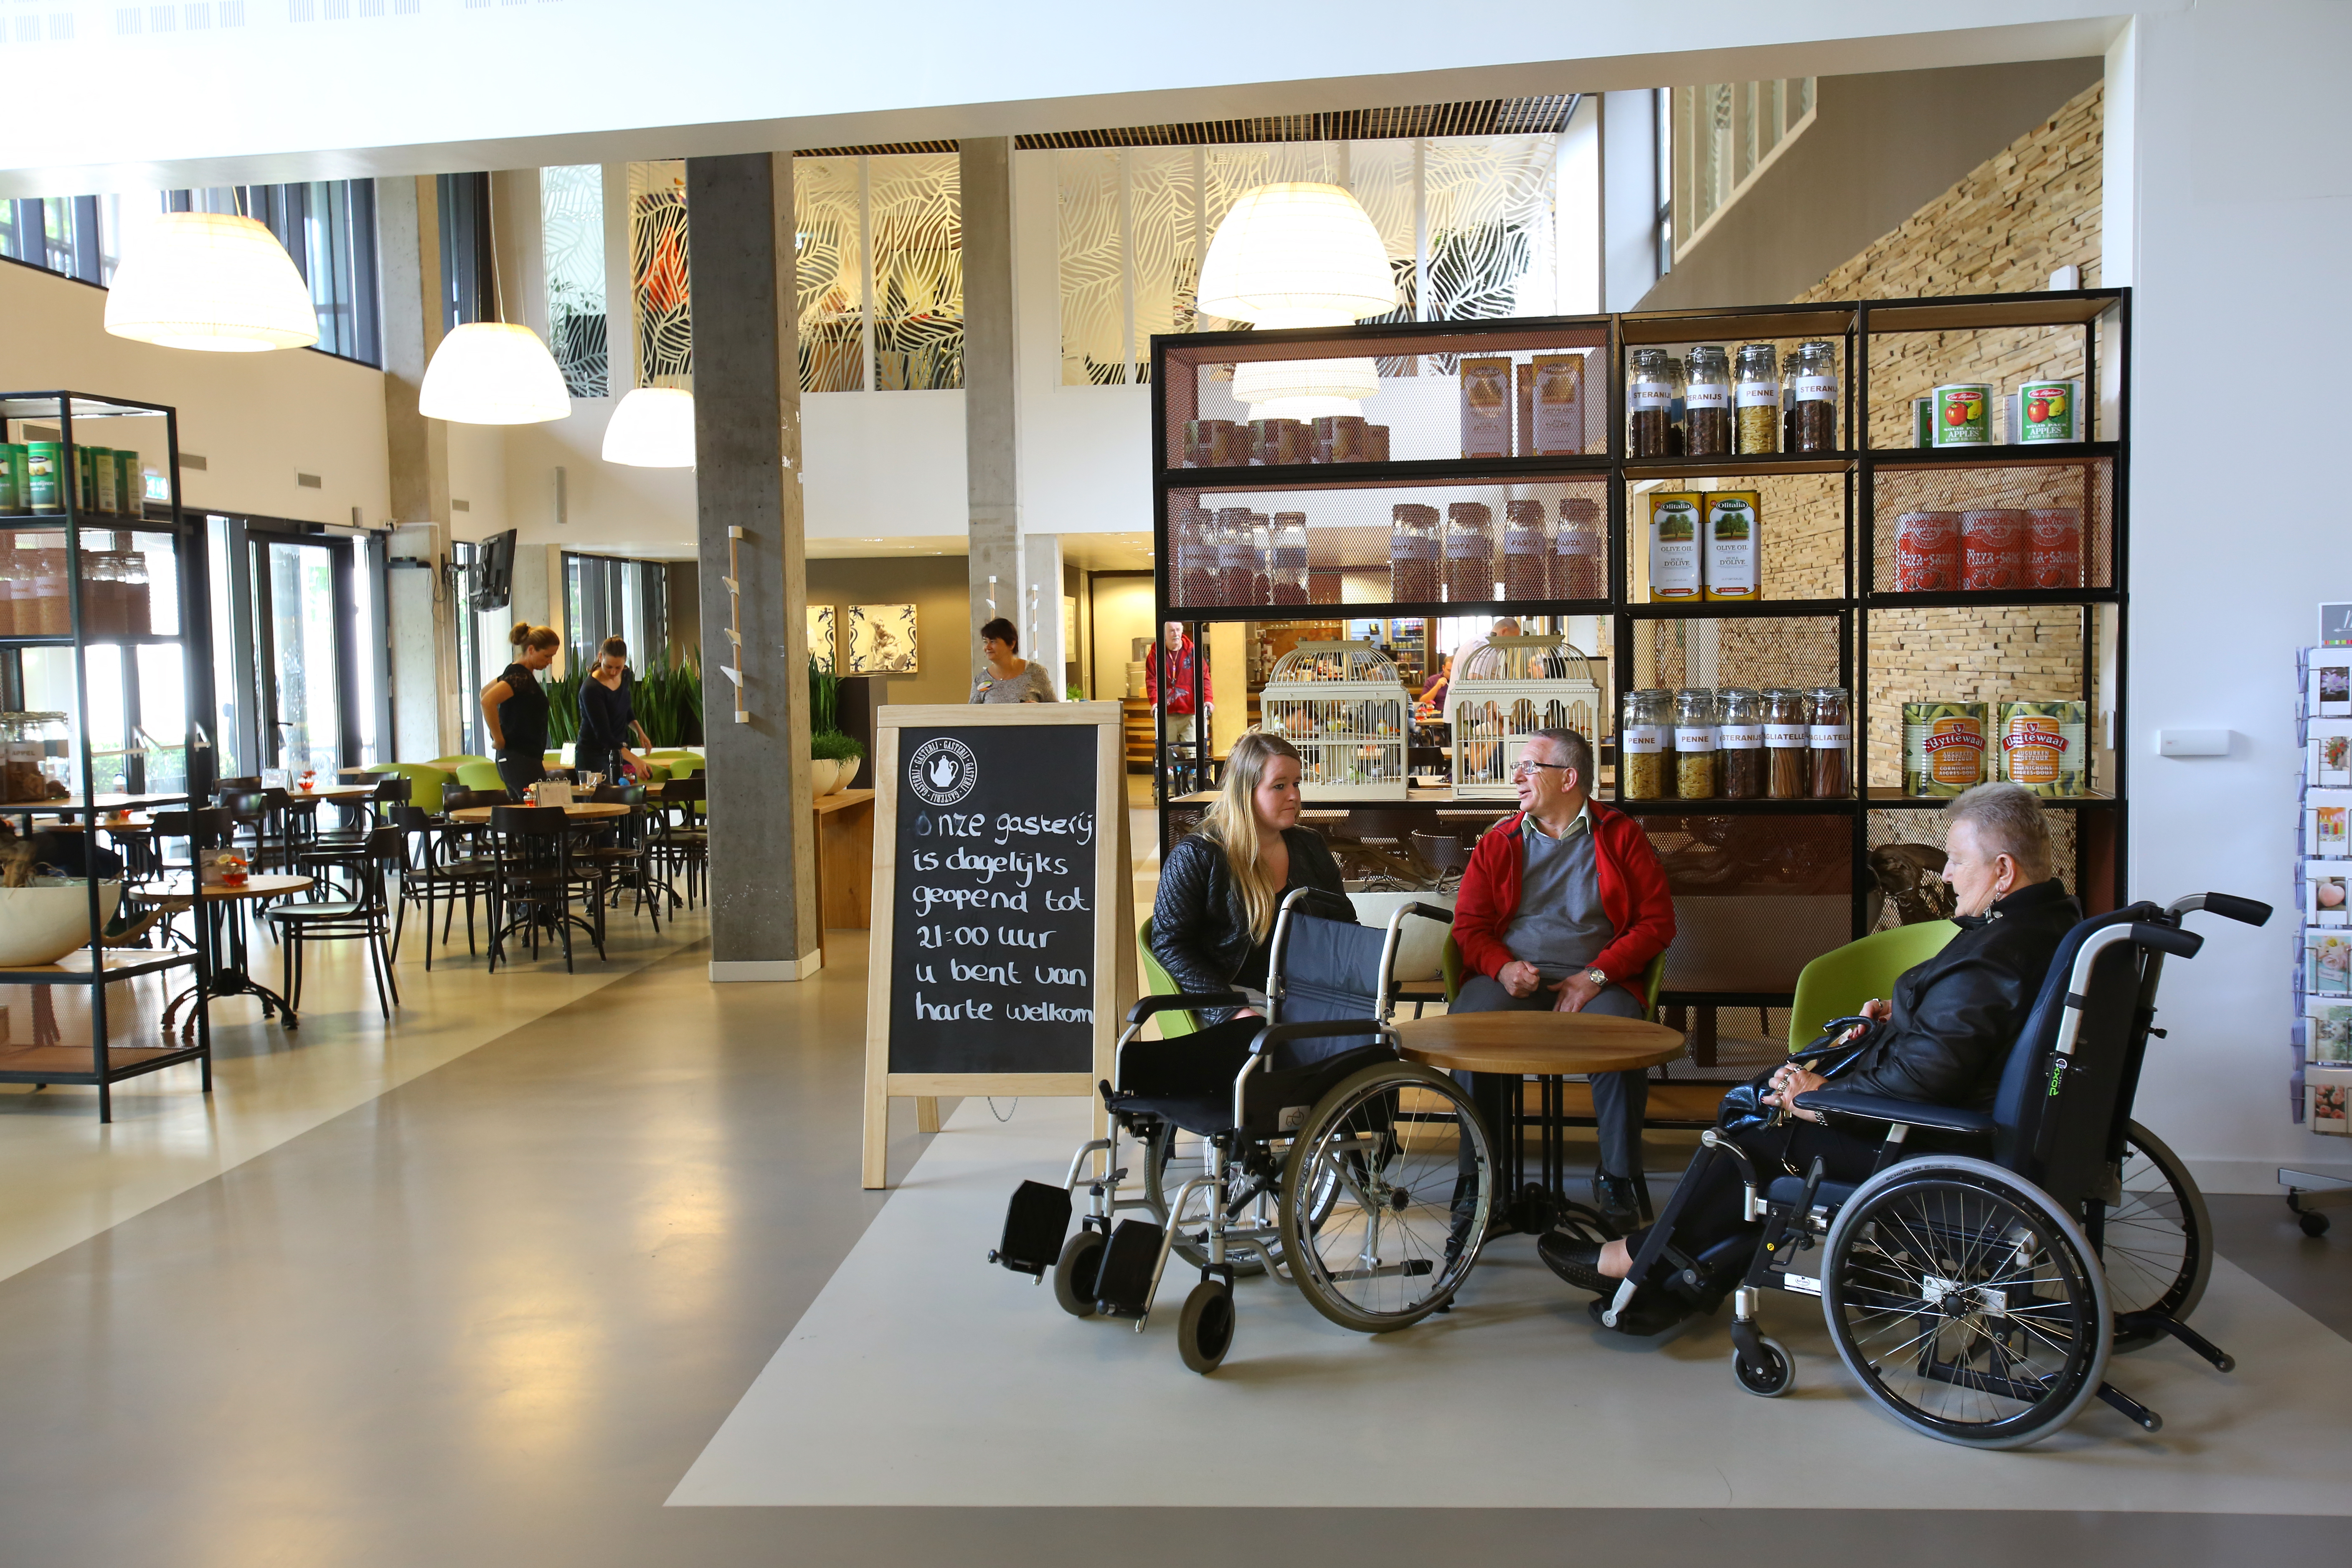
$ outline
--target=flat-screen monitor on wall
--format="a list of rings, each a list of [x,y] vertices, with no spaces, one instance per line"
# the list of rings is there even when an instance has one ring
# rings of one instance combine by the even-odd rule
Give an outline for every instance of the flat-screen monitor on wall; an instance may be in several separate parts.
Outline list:
[[[505,609],[509,605],[517,534],[512,529],[487,537],[476,545],[474,584],[471,605],[477,612]]]

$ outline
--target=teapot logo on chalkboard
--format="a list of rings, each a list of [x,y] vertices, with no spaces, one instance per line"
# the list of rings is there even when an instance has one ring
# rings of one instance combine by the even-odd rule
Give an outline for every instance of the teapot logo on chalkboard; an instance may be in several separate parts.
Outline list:
[[[977,762],[969,746],[951,737],[936,737],[919,746],[909,761],[908,785],[921,801],[935,806],[952,805],[970,794],[977,783]]]

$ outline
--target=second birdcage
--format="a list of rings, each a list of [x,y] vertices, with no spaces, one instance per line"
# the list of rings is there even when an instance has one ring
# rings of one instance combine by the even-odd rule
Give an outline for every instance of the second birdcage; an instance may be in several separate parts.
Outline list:
[[[1407,795],[1406,752],[1411,699],[1396,666],[1370,645],[1346,642],[1304,642],[1275,662],[1261,695],[1261,729],[1291,743],[1302,756],[1302,790],[1307,800],[1402,800]]]
[[[1452,731],[1452,785],[1456,797],[1511,797],[1517,793],[1512,774],[1528,736],[1543,729],[1570,729],[1596,746],[1601,694],[1585,656],[1565,641],[1550,637],[1497,637],[1470,652],[1447,689],[1446,708]]]

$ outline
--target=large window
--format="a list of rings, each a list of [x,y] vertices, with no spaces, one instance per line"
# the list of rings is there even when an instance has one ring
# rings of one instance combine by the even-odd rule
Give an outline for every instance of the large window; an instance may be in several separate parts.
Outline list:
[[[0,200],[0,255],[89,283],[110,285],[119,256],[122,197],[110,195]]]
[[[627,644],[631,666],[641,672],[667,660],[668,652],[667,571],[665,563],[570,552],[562,554],[568,668],[584,669],[604,639],[617,635]]]
[[[242,214],[262,222],[280,240],[306,281],[318,313],[320,351],[373,364],[382,363],[373,182],[369,179],[172,191],[163,194],[164,210]]]
[[[1738,198],[1788,143],[1813,122],[1815,80],[1805,78],[1700,85],[1672,89],[1672,106],[1666,142],[1673,163],[1674,255],[1681,258],[1703,236],[1712,220]]]
[[[497,282],[494,261],[490,176],[486,172],[440,174],[436,182],[445,332],[459,325],[497,320]]]

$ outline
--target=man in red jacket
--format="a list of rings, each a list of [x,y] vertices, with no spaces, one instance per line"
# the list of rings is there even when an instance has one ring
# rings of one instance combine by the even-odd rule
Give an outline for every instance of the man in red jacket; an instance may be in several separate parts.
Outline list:
[[[1453,931],[1469,973],[1451,1012],[1548,1009],[1641,1018],[1647,1000],[1638,988],[1649,963],[1675,937],[1675,915],[1664,869],[1641,825],[1589,796],[1593,760],[1588,742],[1571,730],[1543,730],[1528,737],[1514,775],[1522,812],[1487,832],[1475,846],[1459,889]],[[1621,1226],[1640,1223],[1632,1181],[1638,1165],[1647,1086],[1643,1072],[1630,1071],[1591,1078],[1601,1157],[1595,1189],[1601,1211]],[[1491,1127],[1501,1127],[1504,1096],[1517,1084],[1499,1075],[1474,1075],[1471,1090]]]

